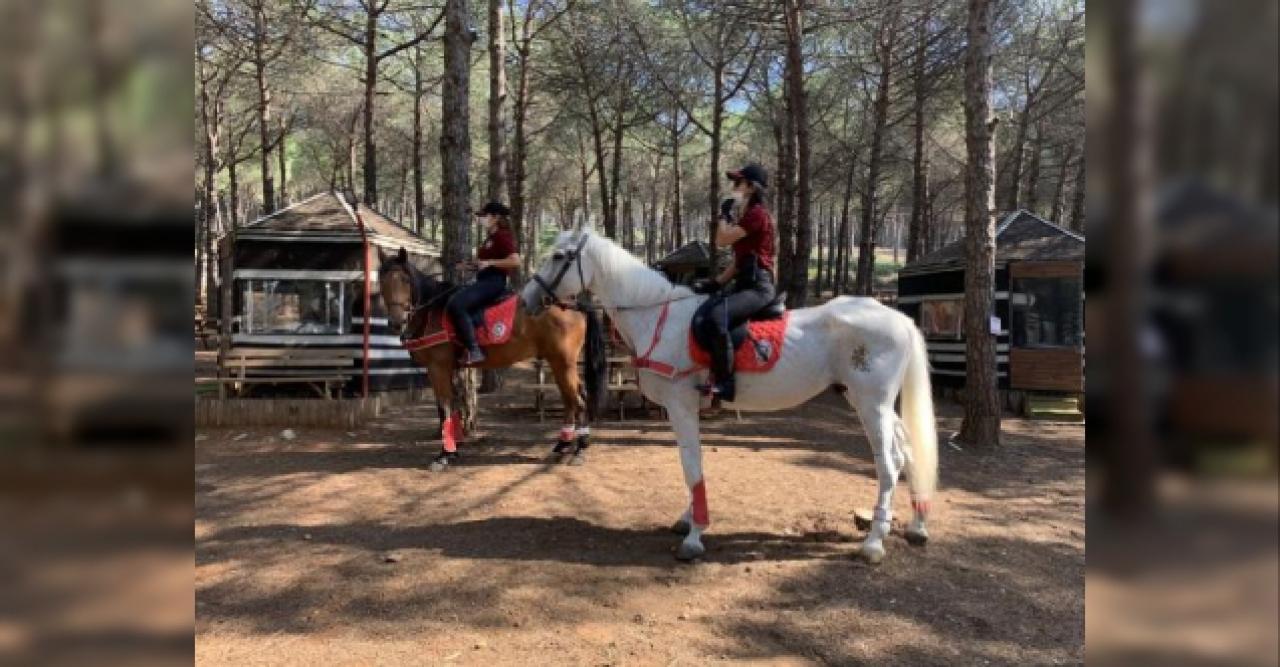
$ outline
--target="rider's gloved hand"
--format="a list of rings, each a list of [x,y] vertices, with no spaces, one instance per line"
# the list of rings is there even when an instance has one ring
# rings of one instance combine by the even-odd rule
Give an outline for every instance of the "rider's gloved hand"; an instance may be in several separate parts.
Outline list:
[[[720,290],[721,285],[716,281],[709,278],[702,278],[695,281],[691,286],[692,290],[698,294],[712,294]]]
[[[734,198],[728,198],[723,200],[720,206],[720,212],[721,218],[727,222],[732,222],[733,218],[732,212],[735,202]]]

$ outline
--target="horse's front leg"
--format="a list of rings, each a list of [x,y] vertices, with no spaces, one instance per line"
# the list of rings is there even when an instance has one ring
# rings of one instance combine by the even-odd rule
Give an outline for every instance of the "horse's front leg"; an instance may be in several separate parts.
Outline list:
[[[705,481],[703,475],[703,464],[700,440],[697,394],[689,390],[687,399],[676,399],[669,402],[667,408],[672,426],[676,436],[684,478],[690,495],[689,506],[675,528],[681,532],[688,530],[676,553],[677,559],[689,561],[700,557],[706,553],[700,537],[710,524]]]
[[[457,444],[461,439],[463,431],[461,416],[455,408],[452,379],[452,369],[442,365],[433,365],[429,370],[429,376],[436,399],[438,411],[442,418],[440,432],[442,447],[441,452],[431,461],[430,470],[437,472],[444,470],[457,459]]]
[[[557,442],[554,447],[551,455],[552,459],[575,465],[582,465],[585,461],[584,453],[589,435],[589,429],[581,418],[586,414],[579,392],[579,383],[576,360],[572,364],[569,360],[553,359],[549,361],[564,407],[563,419]],[[581,421],[582,427],[577,426]]]

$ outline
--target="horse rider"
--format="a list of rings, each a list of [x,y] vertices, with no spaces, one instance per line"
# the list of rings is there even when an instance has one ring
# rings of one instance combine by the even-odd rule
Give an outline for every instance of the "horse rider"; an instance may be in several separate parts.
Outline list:
[[[768,175],[763,166],[753,163],[725,174],[733,183],[732,200],[726,200],[721,208],[721,216],[716,225],[715,241],[717,246],[731,245],[734,261],[716,277],[697,280],[692,287],[699,294],[719,294],[704,302],[695,314],[694,325],[701,340],[709,342],[713,381],[699,389],[723,401],[732,401],[735,395],[734,350],[730,332],[773,301],[776,295],[774,266],[776,238],[774,221],[766,205]],[[740,214],[735,224],[732,217],[732,208],[738,208]]]
[[[476,215],[484,219],[487,236],[477,252],[475,260],[459,262],[459,267],[477,270],[474,282],[461,287],[449,300],[445,309],[453,324],[456,335],[464,349],[461,365],[472,366],[485,362],[486,356],[477,343],[471,314],[497,302],[507,290],[509,276],[521,266],[517,242],[511,230],[509,219],[510,209],[496,200],[485,205]]]

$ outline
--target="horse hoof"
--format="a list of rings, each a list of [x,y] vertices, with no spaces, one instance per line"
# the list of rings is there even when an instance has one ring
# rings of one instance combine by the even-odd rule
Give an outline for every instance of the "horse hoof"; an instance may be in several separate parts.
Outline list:
[[[699,543],[693,544],[682,542],[676,552],[676,558],[681,561],[689,562],[701,558],[705,553],[705,547]]]
[[[575,466],[581,466],[585,464],[585,459],[584,455],[580,454],[574,454],[568,461],[568,465]]]
[[[858,555],[868,563],[873,565],[881,563],[885,556],[885,548],[881,545],[869,545],[864,543],[859,550]]]
[[[691,530],[691,525],[688,521],[681,519],[675,522],[670,528],[670,532],[681,535],[687,535]]]
[[[430,471],[435,472],[439,472],[443,471],[447,469],[449,464],[447,461],[438,459],[432,461],[429,467]]]
[[[908,529],[908,530],[903,533],[906,540],[911,546],[923,546],[927,543],[928,539],[927,533]]]

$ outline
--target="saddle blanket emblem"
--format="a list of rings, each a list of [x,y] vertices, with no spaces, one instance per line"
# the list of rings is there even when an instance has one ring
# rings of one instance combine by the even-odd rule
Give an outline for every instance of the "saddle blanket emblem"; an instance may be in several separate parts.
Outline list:
[[[476,342],[482,347],[506,344],[511,338],[519,295],[513,294],[484,310],[483,315],[483,322],[476,330]],[[457,339],[453,324],[449,317],[442,317],[442,328],[431,332],[419,338],[404,341],[403,346],[410,351],[436,346],[447,342],[456,343]]]
[[[792,312],[787,310],[781,318],[772,320],[747,322],[748,338],[735,350],[734,365],[735,372],[762,373],[771,370],[776,364],[781,355],[787,326]],[[691,331],[688,340],[690,358],[698,367],[710,367],[710,356],[696,341]]]

